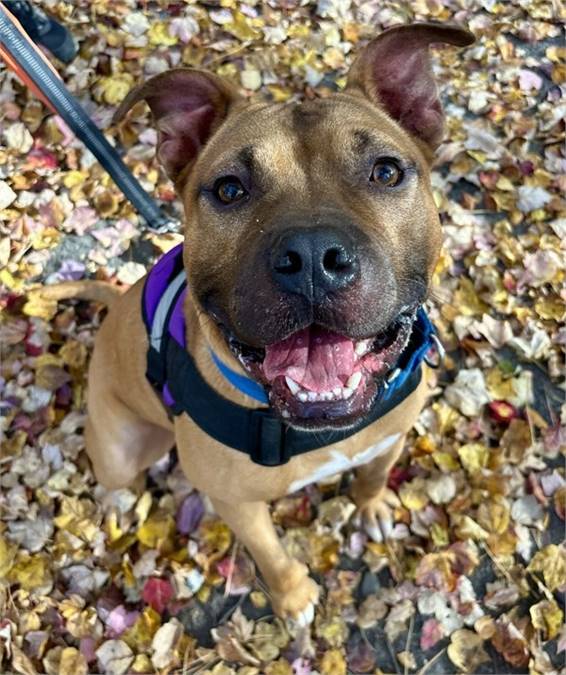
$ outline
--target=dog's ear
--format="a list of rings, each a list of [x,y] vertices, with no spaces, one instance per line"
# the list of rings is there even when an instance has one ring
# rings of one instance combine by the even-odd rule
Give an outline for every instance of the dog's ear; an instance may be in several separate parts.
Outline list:
[[[443,126],[443,115],[432,70],[429,46],[434,43],[446,43],[462,47],[473,44],[474,35],[460,26],[429,23],[416,23],[409,25],[396,26],[385,31],[368,44],[354,63],[348,76],[347,89],[361,90],[370,100],[378,105],[412,134],[434,149],[442,140]]]
[[[213,74],[188,68],[178,68],[156,75],[143,84],[129,92],[114,115],[113,122],[119,122],[133,106],[141,100],[145,100],[151,109],[158,133],[157,156],[170,178],[176,180],[181,172],[194,160],[202,147],[222,123],[235,103],[243,99],[229,83]]]

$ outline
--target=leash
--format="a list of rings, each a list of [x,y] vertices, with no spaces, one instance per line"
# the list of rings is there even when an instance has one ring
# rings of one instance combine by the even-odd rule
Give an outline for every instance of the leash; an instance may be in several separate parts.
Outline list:
[[[175,221],[162,213],[156,203],[145,191],[123,162],[117,151],[107,140],[74,97],[67,90],[57,72],[42,53],[29,38],[17,20],[0,1],[0,55],[17,75],[46,105],[51,111],[59,115],[98,160],[127,198],[147,222],[152,229],[162,232],[177,228]]]

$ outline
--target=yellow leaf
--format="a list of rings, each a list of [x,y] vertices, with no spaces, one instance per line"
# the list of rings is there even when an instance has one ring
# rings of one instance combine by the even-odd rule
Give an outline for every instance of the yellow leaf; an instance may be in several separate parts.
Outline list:
[[[333,650],[326,651],[322,659],[320,667],[321,675],[346,675],[346,662],[341,651],[337,649],[331,649]]]
[[[158,511],[146,520],[146,522],[137,530],[137,537],[140,542],[149,548],[157,549],[164,552],[173,550],[173,540],[176,530],[175,521],[172,515]]]
[[[34,555],[24,555],[15,563],[10,571],[9,579],[13,582],[19,584],[21,588],[28,591],[32,591],[41,587],[50,586],[52,582],[48,559],[42,554],[36,554]]]
[[[487,371],[485,378],[487,390],[493,399],[507,401],[514,398],[515,392],[513,384],[513,378],[505,377],[499,368],[494,368]]]
[[[431,538],[435,546],[440,547],[448,545],[450,541],[449,533],[447,529],[438,523],[432,523],[430,530]]]
[[[473,282],[465,277],[459,278],[459,285],[454,294],[454,299],[453,304],[457,306],[460,314],[466,316],[481,316],[484,312],[489,311],[484,302],[480,300],[475,290]]]
[[[150,646],[153,638],[161,624],[161,618],[159,614],[150,607],[146,606],[141,615],[137,618],[135,622],[121,637],[131,648],[140,651],[147,650]]]
[[[124,99],[134,84],[134,79],[132,75],[128,73],[117,73],[111,76],[103,78],[98,83],[101,89],[103,101],[111,105],[116,106]]]
[[[87,174],[84,172],[76,170],[73,170],[66,173],[63,179],[63,183],[65,187],[69,188],[69,189],[81,184],[86,180]]]
[[[293,670],[290,665],[286,659],[281,659],[271,662],[265,669],[265,675],[293,675]]]
[[[153,22],[148,32],[149,41],[152,46],[174,46],[178,41],[178,37],[170,35],[169,31],[168,24],[162,21],[157,21]]]
[[[105,524],[105,530],[107,534],[109,543],[117,542],[123,534],[123,533],[118,524],[118,516],[115,510],[109,514]]]
[[[138,501],[135,507],[135,512],[138,517],[138,522],[140,526],[146,521],[150,510],[152,505],[152,497],[150,491],[145,491]]]
[[[59,240],[61,236],[61,232],[53,227],[47,227],[40,231],[32,237],[32,248],[35,250],[41,250],[51,248],[53,248]]]
[[[496,184],[497,189],[505,191],[514,191],[515,187],[512,182],[508,178],[504,176],[500,176]]]
[[[135,657],[134,661],[130,667],[131,671],[135,673],[150,673],[155,670],[152,664],[150,659],[147,655],[143,654],[139,654]]]
[[[566,585],[566,553],[563,548],[555,544],[550,544],[536,553],[529,564],[527,570],[531,573],[541,573],[545,584],[552,593],[559,588]]]
[[[460,467],[458,460],[452,455],[446,452],[434,452],[433,459],[436,464],[441,471],[446,472],[452,472],[458,470]]]
[[[51,300],[43,298],[40,294],[35,294],[30,296],[28,300],[23,307],[22,310],[26,315],[41,318],[47,321],[51,320],[57,312],[58,306],[56,300]]]
[[[453,429],[458,421],[459,415],[457,411],[447,404],[440,402],[435,402],[432,407],[435,413],[439,427],[439,434],[444,435]]]
[[[202,523],[200,527],[203,542],[205,545],[205,551],[209,556],[212,554],[216,557],[223,554],[229,549],[232,539],[231,533],[227,525],[218,520],[213,520]]]
[[[510,509],[507,500],[500,496],[491,500],[482,502],[478,509],[477,519],[479,524],[491,533],[502,534],[507,530],[510,520]]]
[[[331,535],[321,535],[311,537],[311,559],[310,563],[314,571],[321,573],[327,572],[334,568],[337,564],[339,559],[339,542]]]
[[[72,368],[79,369],[84,368],[88,354],[86,346],[81,342],[74,340],[67,340],[59,352],[59,356],[62,358],[64,363]]]
[[[458,450],[459,457],[462,464],[469,473],[473,473],[486,467],[489,459],[489,449],[485,446],[479,443],[472,443],[461,446]]]
[[[228,23],[224,24],[223,29],[232,34],[241,41],[245,41],[259,39],[263,37],[263,31],[254,28],[252,21],[239,11],[232,11],[233,21]]]
[[[549,640],[554,638],[559,632],[562,626],[563,620],[563,612],[553,599],[551,600],[544,600],[535,605],[531,606],[529,610],[533,626],[538,630],[542,631],[544,640]]]
[[[3,458],[14,457],[20,455],[27,441],[27,433],[22,430],[18,430],[13,434],[11,438],[3,439],[0,451],[0,458],[5,459]],[[2,577],[2,545],[0,541],[0,577]]]
[[[7,577],[8,573],[12,567],[18,550],[17,545],[9,543],[1,534],[0,537],[0,579]]]
[[[451,634],[451,642],[447,650],[449,658],[456,667],[467,673],[475,671],[480,664],[489,660],[488,655],[483,648],[483,639],[476,633],[466,629],[460,629]]]
[[[158,248],[161,253],[166,253],[174,247],[183,242],[184,237],[180,234],[176,233],[168,233],[160,234],[150,233],[147,237],[153,244],[154,246]]]
[[[406,508],[410,510],[418,510],[424,508],[429,501],[429,498],[426,491],[426,484],[423,478],[418,477],[410,481],[404,482],[399,489],[399,497],[403,505]]]
[[[287,100],[291,97],[292,93],[291,89],[277,85],[268,85],[267,89],[268,89],[272,96],[275,102],[283,102]]]
[[[564,301],[556,297],[551,298],[539,298],[535,303],[534,309],[542,319],[559,321],[564,320],[566,313]]]
[[[489,532],[484,529],[469,516],[465,515],[464,516],[458,515],[453,517],[454,521],[454,531],[458,538],[462,540],[472,539],[475,540],[483,540],[488,538]]]

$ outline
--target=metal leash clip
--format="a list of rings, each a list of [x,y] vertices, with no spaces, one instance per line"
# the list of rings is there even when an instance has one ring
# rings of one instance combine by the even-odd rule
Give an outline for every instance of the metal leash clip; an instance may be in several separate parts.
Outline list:
[[[399,375],[402,372],[400,368],[397,368],[391,372],[388,376],[383,383],[384,388],[386,391],[393,382]]]
[[[431,338],[434,344],[424,358],[425,363],[432,369],[438,369],[441,365],[446,355],[446,351],[439,338],[435,333],[431,333]],[[433,349],[437,357],[435,361],[431,360],[430,354]]]

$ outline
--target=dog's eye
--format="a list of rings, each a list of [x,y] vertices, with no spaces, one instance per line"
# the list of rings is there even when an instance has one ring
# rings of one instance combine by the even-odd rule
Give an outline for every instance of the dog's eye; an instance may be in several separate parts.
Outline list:
[[[234,176],[227,176],[217,180],[214,186],[213,191],[218,200],[225,204],[229,204],[241,200],[247,193],[240,180]]]
[[[377,161],[372,170],[370,180],[384,187],[393,187],[399,184],[403,178],[403,172],[393,160],[383,159]]]

